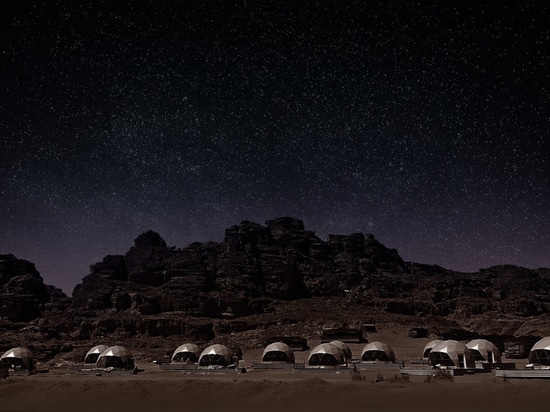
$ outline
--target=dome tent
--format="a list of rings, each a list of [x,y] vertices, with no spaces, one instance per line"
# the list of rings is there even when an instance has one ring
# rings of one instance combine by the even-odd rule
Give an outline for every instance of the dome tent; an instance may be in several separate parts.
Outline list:
[[[476,339],[467,343],[466,347],[471,350],[474,357],[474,361],[478,362],[499,363],[501,362],[501,353],[499,349],[491,342],[487,340],[483,339]]]
[[[361,357],[361,361],[366,362],[395,362],[395,355],[393,351],[387,344],[383,342],[376,341],[366,345],[363,349]]]
[[[345,364],[345,355],[341,349],[334,345],[330,343],[323,343],[313,348],[310,353],[308,360],[308,366],[336,366]]]
[[[233,352],[227,346],[219,344],[214,344],[204,349],[200,356],[199,361],[199,367],[226,367],[232,363]]]
[[[429,361],[430,365],[435,366],[439,365],[444,366],[462,368],[475,368],[475,362],[472,352],[468,349],[464,343],[453,340],[445,340],[434,346],[429,354]]]
[[[4,353],[0,358],[0,365],[6,366],[10,369],[15,369],[31,371],[35,369],[33,354],[27,348],[21,347],[17,347],[9,350]]]
[[[347,345],[341,341],[336,340],[329,342],[329,343],[339,348],[343,353],[345,357],[346,361],[352,359],[352,354],[351,350],[348,345]]]
[[[282,342],[275,342],[265,347],[262,356],[262,362],[269,362],[290,363],[294,363],[295,359],[294,353],[290,347],[290,346]]]
[[[197,363],[201,352],[198,346],[192,343],[186,343],[176,348],[171,358],[171,363],[181,362],[186,363],[188,362],[193,363]]]
[[[536,342],[530,351],[529,356],[529,362],[533,364],[548,366],[550,366],[550,337],[544,337],[544,338]]]
[[[106,349],[99,355],[96,363],[98,367],[103,368],[111,368],[109,367],[120,369],[132,369],[134,366],[134,362],[133,358],[131,354],[125,347],[121,346],[111,346]]]
[[[97,345],[90,349],[86,354],[84,360],[84,364],[93,364],[95,365],[99,356],[104,350],[108,349],[107,345],[100,344],[102,345]]]
[[[422,356],[424,359],[428,359],[429,355],[429,354],[435,346],[441,342],[442,341],[437,339],[429,342],[425,345],[423,349]]]

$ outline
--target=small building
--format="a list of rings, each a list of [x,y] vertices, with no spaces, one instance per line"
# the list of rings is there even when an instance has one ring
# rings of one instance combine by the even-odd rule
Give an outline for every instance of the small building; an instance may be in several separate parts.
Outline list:
[[[506,358],[525,358],[529,357],[530,349],[542,338],[533,336],[522,336],[508,339],[504,342],[504,354]]]
[[[308,360],[308,366],[319,367],[325,367],[330,366],[335,367],[347,364],[346,363],[345,356],[342,350],[336,346],[330,343],[322,343],[312,349],[309,355]]]
[[[171,359],[171,363],[197,363],[199,359],[201,352],[199,348],[196,344],[190,343],[185,343],[176,348],[172,355]]]
[[[98,368],[107,368],[120,369],[125,370],[134,369],[134,360],[132,355],[129,350],[122,346],[113,346],[109,347],[99,354],[96,364]]]
[[[236,359],[237,357],[233,355],[233,351],[225,345],[215,344],[210,346],[203,350],[199,358],[198,364],[199,368],[223,368],[227,367],[232,364],[234,356]]]
[[[342,342],[353,343],[362,343],[366,341],[363,335],[363,331],[359,329],[347,328],[335,328],[331,329],[323,330],[321,337],[321,343],[328,343],[332,341],[337,340]]]
[[[487,340],[483,339],[476,339],[467,343],[466,347],[471,350],[476,364],[488,363],[491,364],[497,363],[501,363],[501,353],[497,346],[491,342]]]
[[[107,345],[100,344],[95,346],[88,351],[85,356],[84,361],[85,366],[87,366],[91,365],[96,366],[97,361],[100,354],[107,349],[109,349]]]
[[[265,341],[265,347],[272,343],[280,342],[284,343],[290,347],[294,351],[304,351],[309,350],[309,346],[307,344],[307,339],[299,336],[272,336]]]
[[[464,343],[453,340],[443,340],[433,347],[429,354],[429,364],[432,366],[462,368],[475,368],[475,363],[473,355],[470,349],[468,349]]]
[[[267,346],[264,350],[262,356],[262,362],[269,363],[286,363],[290,364],[295,362],[295,358],[294,353],[290,347],[286,344],[282,342],[274,342]]]
[[[370,332],[372,333],[376,333],[377,331],[376,321],[371,319],[372,320],[368,320],[361,323],[361,328],[362,332],[366,332],[366,333]]]
[[[426,338],[429,336],[429,332],[427,328],[419,327],[416,327],[409,329],[408,334],[409,337],[414,338]]]
[[[362,362],[382,362],[395,363],[396,358],[393,350],[387,344],[383,342],[376,341],[367,344],[362,350],[361,359]]]

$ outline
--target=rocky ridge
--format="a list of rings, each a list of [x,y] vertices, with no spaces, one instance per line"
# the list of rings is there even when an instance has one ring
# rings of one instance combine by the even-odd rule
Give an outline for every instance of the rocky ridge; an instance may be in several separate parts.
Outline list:
[[[484,334],[530,334],[545,335],[550,332],[547,320],[550,307],[550,269],[533,270],[512,266],[498,266],[471,273],[454,272],[441,267],[403,261],[395,249],[387,248],[370,234],[331,235],[322,241],[297,218],[283,217],[260,224],[246,221],[226,229],[223,242],[193,243],[181,249],[168,246],[159,234],[151,231],[140,234],[125,255],[110,255],[90,266],[90,271],[75,288],[71,299],[52,286],[46,286],[33,264],[10,255],[0,255],[0,325],[4,332],[0,342],[4,346],[28,345],[35,348],[45,359],[57,357],[78,357],[91,344],[107,341],[126,344],[145,351],[168,349],[184,341],[207,342],[216,341],[241,346],[261,345],[266,336],[285,334],[313,337],[329,326],[359,327],[367,318],[375,318],[391,327],[392,323],[428,326],[434,334],[456,329]]]

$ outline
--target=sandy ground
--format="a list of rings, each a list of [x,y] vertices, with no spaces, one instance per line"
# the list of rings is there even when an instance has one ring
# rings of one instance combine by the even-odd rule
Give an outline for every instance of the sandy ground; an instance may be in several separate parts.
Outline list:
[[[550,402],[550,380],[496,380],[493,374],[480,374],[455,377],[454,381],[440,380],[430,381],[423,377],[411,377],[408,381],[401,378],[398,369],[361,371],[365,380],[353,380],[350,372],[314,372],[300,373],[289,371],[254,371],[244,374],[186,374],[180,371],[159,371],[157,364],[139,363],[145,372],[135,375],[77,375],[69,372],[66,367],[51,368],[49,373],[27,376],[16,376],[0,380],[0,411],[212,411],[219,410],[234,411],[458,411],[548,411]],[[401,333],[369,336],[370,341],[379,340],[385,341],[393,347],[398,357],[406,361],[418,356],[428,339],[409,339]],[[260,360],[262,350],[245,351],[245,366],[250,369],[251,364]],[[363,345],[351,345],[354,356],[359,357]],[[297,361],[305,359],[309,353],[298,353]],[[376,378],[381,376],[383,380],[377,382]]]

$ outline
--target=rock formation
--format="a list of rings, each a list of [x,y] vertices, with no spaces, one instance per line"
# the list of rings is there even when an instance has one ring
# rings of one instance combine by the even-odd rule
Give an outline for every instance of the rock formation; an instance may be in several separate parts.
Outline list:
[[[73,291],[73,306],[81,310],[136,309],[143,314],[154,314],[173,311],[182,311],[198,316],[244,316],[262,312],[262,299],[291,300],[316,296],[344,296],[347,290],[359,285],[372,275],[381,273],[394,274],[408,273],[408,267],[395,250],[388,249],[369,235],[358,233],[347,236],[333,234],[326,243],[304,228],[303,222],[295,218],[285,217],[267,221],[265,226],[247,221],[226,229],[223,243],[194,243],[180,250],[168,247],[160,235],[151,231],[141,234],[125,256],[107,256],[104,260],[91,266],[91,271]]]
[[[110,255],[90,266],[90,271],[75,288],[71,301],[59,289],[45,285],[33,264],[10,255],[0,255],[0,313],[6,341],[49,342],[42,347],[42,354],[68,352],[82,345],[103,340],[122,342],[134,339],[134,345],[160,345],[155,339],[206,341],[222,336],[246,336],[246,344],[252,344],[262,334],[288,333],[286,325],[293,325],[294,334],[315,333],[316,325],[361,323],[367,314],[390,319],[408,317],[416,324],[420,322],[439,332],[449,328],[487,334],[550,333],[547,320],[550,309],[550,269],[533,270],[512,266],[497,266],[474,273],[458,273],[441,267],[403,261],[395,249],[388,248],[376,240],[372,234],[330,235],[327,240],[320,239],[297,218],[283,217],[260,224],[246,221],[226,229],[223,242],[193,243],[181,249],[168,246],[159,234],[151,231],[140,234],[125,255]]]
[[[32,263],[9,254],[7,255],[0,255],[0,316],[14,322],[27,322],[40,316],[42,312],[42,306],[50,301],[50,293],[56,290],[49,290],[33,263]]]

